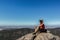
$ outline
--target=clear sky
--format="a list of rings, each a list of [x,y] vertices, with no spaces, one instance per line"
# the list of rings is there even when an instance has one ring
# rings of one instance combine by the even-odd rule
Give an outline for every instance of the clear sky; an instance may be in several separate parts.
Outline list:
[[[56,24],[60,24],[60,0],[0,0],[0,25],[35,25],[36,23],[36,26],[39,22],[39,19],[43,19],[45,23],[46,24],[50,25],[49,24],[53,25]]]

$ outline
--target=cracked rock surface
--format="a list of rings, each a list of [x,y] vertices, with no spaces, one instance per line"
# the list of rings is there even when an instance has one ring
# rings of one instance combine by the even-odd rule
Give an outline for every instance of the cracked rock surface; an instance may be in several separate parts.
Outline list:
[[[34,35],[31,33],[21,37],[22,37],[17,39],[17,40],[60,40],[60,37],[56,36],[56,35],[51,34],[50,32],[47,32],[47,33],[39,33],[38,35],[36,35],[36,37],[34,38]],[[34,38],[34,39],[33,38]]]

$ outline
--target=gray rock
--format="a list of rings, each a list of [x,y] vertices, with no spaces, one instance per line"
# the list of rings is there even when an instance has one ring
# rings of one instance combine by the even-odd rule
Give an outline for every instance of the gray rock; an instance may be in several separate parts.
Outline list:
[[[31,33],[21,37],[22,38],[16,39],[19,40],[33,40],[33,37],[34,39],[35,40],[60,40],[60,37],[54,35],[48,32],[46,33],[39,33],[38,36],[37,34],[35,38],[34,37],[36,35],[34,35]]]

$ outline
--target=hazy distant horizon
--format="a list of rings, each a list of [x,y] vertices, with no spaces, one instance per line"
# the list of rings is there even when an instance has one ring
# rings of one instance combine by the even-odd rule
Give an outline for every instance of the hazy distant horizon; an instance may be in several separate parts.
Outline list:
[[[0,25],[0,30],[9,29],[14,29],[25,28],[30,28],[34,29],[34,27],[38,26],[36,25],[3,25],[5,26],[1,25],[3,26]],[[60,25],[45,25],[45,28],[60,28]]]

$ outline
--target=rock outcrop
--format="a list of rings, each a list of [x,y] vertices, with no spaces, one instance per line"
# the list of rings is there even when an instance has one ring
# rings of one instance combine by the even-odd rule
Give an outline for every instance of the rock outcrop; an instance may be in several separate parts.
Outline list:
[[[23,36],[21,38],[18,38],[17,40],[60,40],[60,37],[57,36],[52,34],[50,32],[47,32],[47,33],[39,33],[37,36],[34,38],[35,35],[32,34],[32,33],[28,34],[27,35]],[[33,38],[34,38],[34,39]]]

